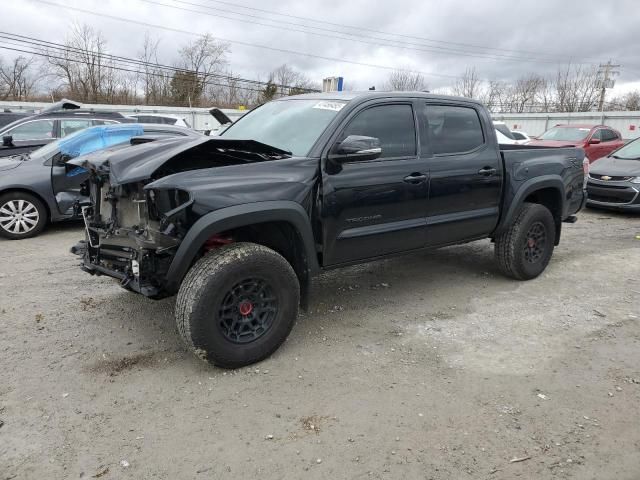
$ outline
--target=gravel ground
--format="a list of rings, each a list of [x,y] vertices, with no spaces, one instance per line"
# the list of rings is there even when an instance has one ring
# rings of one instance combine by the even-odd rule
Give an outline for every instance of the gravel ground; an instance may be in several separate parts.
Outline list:
[[[18,242],[0,241],[0,480],[82,478],[124,479],[331,478],[511,479],[515,478],[638,479],[640,474],[640,253],[640,217],[590,210],[580,213],[578,223],[564,226],[563,239],[545,273],[537,280],[522,283],[503,278],[493,265],[493,250],[487,241],[402,257],[327,273],[315,282],[311,311],[300,317],[288,341],[271,358],[250,368],[227,371],[208,366],[189,352],[178,337],[173,317],[174,298],[157,302],[123,291],[111,279],[83,274],[68,249],[83,235],[79,225],[57,225],[38,238]]]

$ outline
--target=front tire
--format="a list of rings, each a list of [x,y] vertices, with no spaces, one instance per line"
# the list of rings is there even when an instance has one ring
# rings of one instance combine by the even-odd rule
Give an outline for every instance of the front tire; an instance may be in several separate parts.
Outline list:
[[[226,368],[237,368],[257,362],[269,356],[282,344],[289,334],[297,317],[300,298],[298,278],[290,264],[278,253],[264,246],[250,243],[235,243],[210,252],[195,263],[184,278],[177,296],[176,309],[176,318],[178,329],[183,339],[200,358],[218,366]]]
[[[551,212],[544,205],[529,203],[524,203],[513,224],[503,233],[495,238],[495,256],[497,264],[502,273],[509,277],[520,280],[527,280],[535,278],[543,272],[550,261],[554,248],[556,226]]]
[[[46,208],[42,201],[33,195],[25,192],[10,192],[0,196],[0,236],[12,240],[18,240],[33,237],[41,233],[44,229],[48,221],[48,213]]]

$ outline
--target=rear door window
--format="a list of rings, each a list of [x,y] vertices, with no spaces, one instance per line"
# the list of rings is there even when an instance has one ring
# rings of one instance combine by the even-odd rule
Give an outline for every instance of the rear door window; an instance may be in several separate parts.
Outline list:
[[[484,144],[485,140],[480,120],[477,112],[474,108],[458,106],[438,105],[426,105],[423,111],[421,120],[424,124],[422,128],[421,143],[424,151],[430,151],[436,155],[445,155],[465,153],[476,149]]]
[[[49,140],[54,138],[54,120],[37,120],[35,121],[31,121],[18,126],[7,132],[5,135],[11,135],[14,141],[43,140]]]
[[[92,126],[92,120],[83,120],[61,120],[60,125],[61,137],[65,137],[75,132]]]

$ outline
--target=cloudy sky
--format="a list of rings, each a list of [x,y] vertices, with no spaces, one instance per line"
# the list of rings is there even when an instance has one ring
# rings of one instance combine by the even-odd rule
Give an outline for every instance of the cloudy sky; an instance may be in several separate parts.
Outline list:
[[[599,64],[611,60],[621,66],[614,95],[640,86],[640,42],[637,37],[640,14],[636,0],[597,1],[579,0],[539,0],[534,2],[457,0],[400,0],[375,2],[371,0],[262,0],[4,0],[0,30],[55,42],[65,41],[65,27],[75,21],[88,24],[101,31],[107,39],[110,53],[134,58],[139,52],[146,32],[160,39],[161,63],[173,63],[179,46],[206,32],[230,43],[229,66],[238,76],[265,80],[268,72],[284,62],[319,82],[323,77],[341,75],[354,89],[365,89],[372,85],[381,86],[392,68],[405,68],[423,73],[431,89],[447,88],[467,67],[475,67],[482,79],[511,80],[529,72],[552,75],[561,63]],[[9,52],[0,50],[0,55],[9,56]]]

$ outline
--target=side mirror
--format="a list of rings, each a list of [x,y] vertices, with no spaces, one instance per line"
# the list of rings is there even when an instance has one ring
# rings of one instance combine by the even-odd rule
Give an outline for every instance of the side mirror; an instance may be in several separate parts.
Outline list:
[[[589,142],[589,144],[596,145],[601,143],[601,140],[596,138],[591,138]]]
[[[354,161],[363,161],[377,159],[382,153],[381,144],[379,138],[355,135],[350,135],[341,142],[335,145],[332,152],[329,156],[330,159],[339,163]]]
[[[2,137],[3,145],[3,146],[8,147],[14,146],[13,144],[13,140],[12,135],[6,135]]]
[[[69,155],[59,152],[53,156],[52,159],[52,164],[55,166],[60,166],[58,167],[64,166],[66,165],[68,161],[72,159],[73,158]]]

